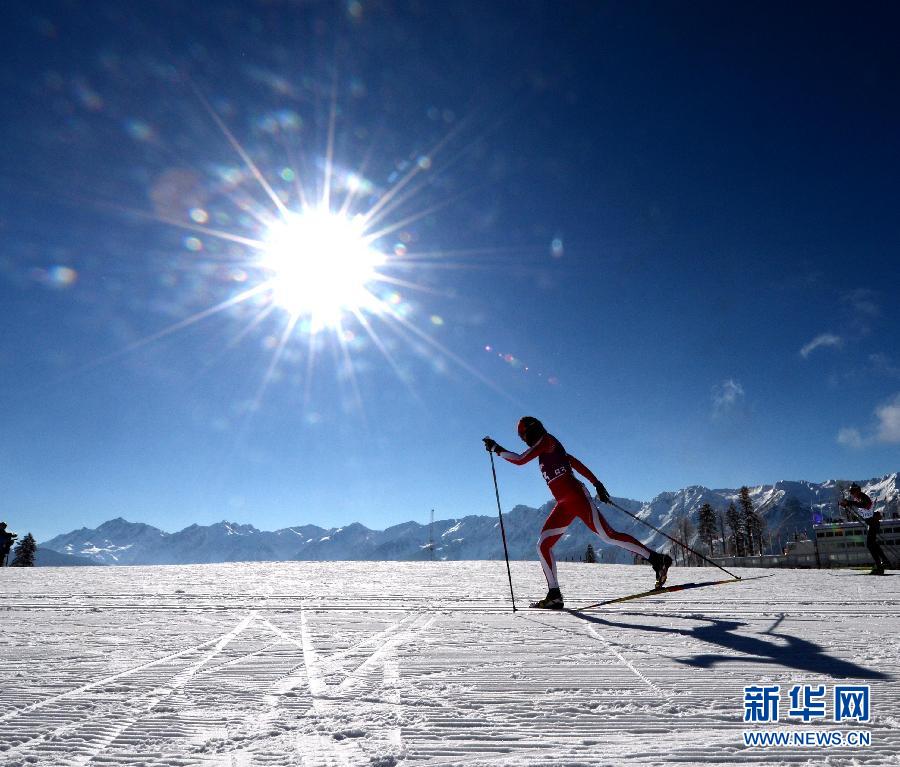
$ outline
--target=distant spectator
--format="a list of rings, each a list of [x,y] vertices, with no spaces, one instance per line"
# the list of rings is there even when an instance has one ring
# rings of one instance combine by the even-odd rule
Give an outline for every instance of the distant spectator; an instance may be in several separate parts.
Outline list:
[[[7,524],[4,522],[0,522],[0,566],[4,566],[8,565],[9,554],[17,535],[7,531]]]
[[[864,492],[858,484],[852,483],[849,488],[849,498],[842,499],[840,505],[851,513],[861,518],[867,527],[866,545],[876,564],[870,574],[875,575],[884,575],[887,559],[877,540],[880,532],[881,513],[873,508],[872,499]]]

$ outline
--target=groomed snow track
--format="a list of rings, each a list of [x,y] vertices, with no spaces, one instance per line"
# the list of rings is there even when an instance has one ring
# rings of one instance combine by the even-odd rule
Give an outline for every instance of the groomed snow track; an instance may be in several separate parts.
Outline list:
[[[0,767],[92,765],[541,765],[782,764],[897,765],[900,752],[900,645],[900,577],[867,578],[854,571],[778,571],[775,577],[650,597],[578,614],[511,609],[503,562],[455,563],[279,563],[140,568],[9,569],[0,571]],[[873,742],[868,748],[747,748],[742,741],[743,686],[753,684],[841,684],[851,682],[872,686],[872,721],[865,725],[781,720],[779,731],[865,729]],[[559,573],[568,602],[573,606],[644,590],[653,574],[642,567],[563,564]],[[513,576],[522,605],[544,590],[537,563],[513,563]],[[717,570],[671,571],[670,582],[715,579]]]

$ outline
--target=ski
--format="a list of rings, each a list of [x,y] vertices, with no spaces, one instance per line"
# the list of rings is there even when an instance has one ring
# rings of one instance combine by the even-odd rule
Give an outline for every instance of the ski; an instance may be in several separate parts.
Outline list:
[[[859,576],[886,577],[894,575],[894,573],[884,573],[876,574],[869,572],[857,572],[850,575]]]
[[[579,612],[585,610],[651,596],[656,596],[678,591],[745,581],[775,576],[775,573],[747,578],[733,578],[714,581],[684,583],[646,591],[621,597],[605,600],[577,608],[568,608],[574,612]]]

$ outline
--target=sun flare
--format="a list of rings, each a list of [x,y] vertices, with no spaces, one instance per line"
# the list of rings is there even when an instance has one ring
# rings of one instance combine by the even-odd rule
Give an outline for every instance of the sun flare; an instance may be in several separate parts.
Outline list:
[[[338,326],[343,312],[377,311],[380,303],[368,287],[378,278],[376,269],[386,258],[366,242],[361,220],[348,218],[330,211],[311,210],[301,213],[288,213],[270,227],[265,238],[260,265],[266,273],[274,303],[297,318],[308,318],[314,330]]]

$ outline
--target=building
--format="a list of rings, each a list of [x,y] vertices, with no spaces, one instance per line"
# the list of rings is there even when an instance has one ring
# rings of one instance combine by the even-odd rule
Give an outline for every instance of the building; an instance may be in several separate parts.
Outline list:
[[[722,566],[751,567],[768,567],[823,568],[862,566],[872,566],[874,562],[866,546],[866,525],[861,522],[850,522],[833,520],[813,525],[814,539],[805,539],[789,542],[784,553],[780,555],[773,555],[715,558]],[[879,538],[889,562],[888,567],[900,568],[900,519],[882,520]]]
[[[824,522],[814,526],[816,546],[821,567],[835,567],[859,565],[874,565],[873,560],[866,546],[866,525],[861,522]],[[898,548],[900,544],[900,520],[890,519],[881,522],[880,541],[891,565],[898,568]]]

